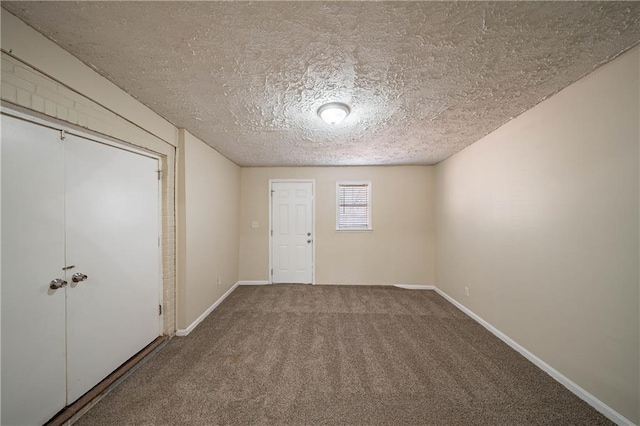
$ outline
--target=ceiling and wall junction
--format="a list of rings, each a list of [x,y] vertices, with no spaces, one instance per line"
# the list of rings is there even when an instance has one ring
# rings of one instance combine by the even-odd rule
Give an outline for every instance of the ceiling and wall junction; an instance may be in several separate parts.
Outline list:
[[[437,164],[639,42],[640,38],[640,2],[159,2],[2,2],[6,8],[177,126],[187,129],[240,166]],[[337,126],[327,126],[316,113],[319,106],[330,101],[344,102],[352,108],[350,116]]]

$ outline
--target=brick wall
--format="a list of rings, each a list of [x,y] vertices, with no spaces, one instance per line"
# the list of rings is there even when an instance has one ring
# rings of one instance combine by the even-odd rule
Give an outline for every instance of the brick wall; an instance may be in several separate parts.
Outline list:
[[[175,141],[165,141],[130,122],[124,118],[79,93],[47,76],[11,55],[2,52],[1,61],[0,97],[6,103],[20,106],[44,115],[56,118],[72,124],[149,150],[161,155],[162,171],[162,228],[163,292],[164,334],[173,335],[176,329],[175,316],[176,281],[175,254],[176,243],[175,236],[175,146]]]

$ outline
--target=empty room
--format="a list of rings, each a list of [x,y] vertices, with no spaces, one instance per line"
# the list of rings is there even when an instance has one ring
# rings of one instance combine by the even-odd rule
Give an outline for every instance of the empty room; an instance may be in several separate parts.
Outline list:
[[[1,314],[0,424],[5,425],[258,425],[640,425],[640,2],[276,1],[241,2],[125,1],[2,1],[1,8],[0,204]]]

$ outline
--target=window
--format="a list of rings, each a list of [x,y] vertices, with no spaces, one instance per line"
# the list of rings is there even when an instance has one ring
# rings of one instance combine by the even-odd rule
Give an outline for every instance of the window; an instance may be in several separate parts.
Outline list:
[[[336,187],[336,230],[371,230],[371,182],[367,181],[360,181],[358,182],[337,182]]]

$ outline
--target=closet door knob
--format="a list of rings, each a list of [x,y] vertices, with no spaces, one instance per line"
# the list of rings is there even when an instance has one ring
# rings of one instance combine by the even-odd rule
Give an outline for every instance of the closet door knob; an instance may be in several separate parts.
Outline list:
[[[87,280],[88,276],[85,274],[78,272],[76,273],[74,273],[72,277],[72,281],[76,283],[81,282]]]
[[[67,281],[63,280],[59,278],[56,278],[50,282],[50,289],[56,290],[66,286],[68,284]]]

